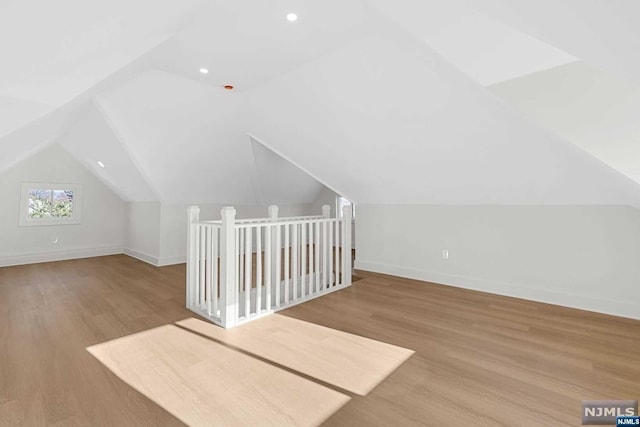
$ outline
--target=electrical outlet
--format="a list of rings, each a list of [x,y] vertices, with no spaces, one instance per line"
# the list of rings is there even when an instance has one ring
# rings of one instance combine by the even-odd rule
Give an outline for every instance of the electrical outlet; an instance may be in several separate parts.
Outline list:
[[[442,258],[445,260],[449,259],[449,251],[447,249],[443,249],[442,252]]]

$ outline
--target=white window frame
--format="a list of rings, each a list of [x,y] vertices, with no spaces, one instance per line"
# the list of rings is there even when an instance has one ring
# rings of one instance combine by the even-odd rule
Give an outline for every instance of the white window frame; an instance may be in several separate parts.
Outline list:
[[[82,190],[82,186],[78,184],[62,183],[44,183],[30,182],[21,184],[20,213],[19,226],[42,226],[65,225],[81,224]],[[31,190],[70,190],[74,192],[73,199],[72,216],[69,218],[29,218],[29,194]]]

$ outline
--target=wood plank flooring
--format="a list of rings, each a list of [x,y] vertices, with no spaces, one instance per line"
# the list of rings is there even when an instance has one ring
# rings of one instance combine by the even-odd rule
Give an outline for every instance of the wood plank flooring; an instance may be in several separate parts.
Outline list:
[[[141,392],[182,421],[191,426],[253,426],[276,427],[316,427],[350,400],[349,396],[292,372],[273,365],[257,358],[174,325],[167,325],[94,346],[87,350],[125,382]],[[204,327],[217,327],[207,322]],[[192,322],[205,322],[189,318]]]
[[[329,426],[441,426],[458,425],[461,416],[472,426],[580,426],[580,400],[585,399],[640,399],[640,321],[631,320],[387,276],[359,272],[363,279],[347,289],[283,311],[282,315],[414,350],[414,354],[366,396],[339,389],[351,400],[324,423]],[[0,268],[0,426],[162,426],[183,425],[178,419],[122,381],[85,349],[90,346],[194,317],[184,306],[184,265],[156,268],[123,255],[34,265]]]

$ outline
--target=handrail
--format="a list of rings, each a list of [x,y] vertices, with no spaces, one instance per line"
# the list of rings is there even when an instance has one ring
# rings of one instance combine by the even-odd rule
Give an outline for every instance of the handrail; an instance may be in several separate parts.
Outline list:
[[[338,218],[327,218],[319,217],[317,218],[308,219],[302,220],[295,220],[276,221],[272,220],[268,222],[254,223],[236,223],[235,226],[237,228],[250,228],[261,227],[267,224],[284,224],[295,225],[300,224],[319,223],[323,223],[339,221],[341,220]]]
[[[316,216],[300,216],[290,217],[268,218],[258,218],[240,219],[236,219],[235,224],[253,223],[281,222],[286,222],[302,220],[309,220],[320,219],[324,218],[321,214]],[[201,224],[222,224],[222,220],[209,220],[207,221],[200,221]]]

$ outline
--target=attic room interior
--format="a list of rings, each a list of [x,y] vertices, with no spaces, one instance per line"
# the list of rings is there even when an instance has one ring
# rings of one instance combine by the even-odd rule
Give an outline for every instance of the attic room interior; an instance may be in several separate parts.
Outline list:
[[[640,119],[640,3],[632,0],[420,0],[242,0],[0,1],[0,426],[528,426],[637,425],[640,390]]]

